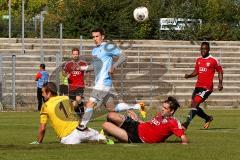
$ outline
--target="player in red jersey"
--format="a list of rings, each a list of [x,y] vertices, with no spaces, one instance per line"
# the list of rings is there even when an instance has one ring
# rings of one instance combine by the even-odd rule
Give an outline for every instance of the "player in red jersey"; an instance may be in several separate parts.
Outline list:
[[[213,57],[209,54],[210,48],[209,43],[207,42],[202,42],[200,50],[201,51],[201,55],[202,57],[197,58],[195,66],[195,70],[190,74],[185,74],[186,79],[198,76],[197,82],[195,86],[195,89],[192,95],[191,108],[191,109],[187,117],[185,122],[183,124],[186,130],[192,119],[197,115],[205,120],[204,128],[206,129],[209,127],[210,123],[213,119],[213,117],[206,114],[199,106],[201,103],[205,101],[212,92],[213,90],[213,80],[215,72],[216,70],[218,73],[218,78],[219,82],[218,86],[218,90],[221,91],[223,90],[223,83],[222,85],[223,77],[223,71],[221,66],[217,59]]]
[[[82,100],[85,86],[84,80],[84,76],[85,72],[81,70],[80,71],[80,67],[88,65],[87,64],[85,61],[81,60],[80,59],[80,53],[78,48],[73,48],[72,51],[72,60],[67,62],[66,63],[64,69],[65,74],[68,76],[68,80],[69,86],[68,85],[69,91],[69,98],[73,101],[73,105],[75,109],[76,112],[80,114],[83,114],[84,110],[84,105]],[[90,78],[90,76],[87,77]]]
[[[136,116],[131,112],[131,116],[125,116],[115,112],[110,112],[108,115],[108,122],[103,123],[103,129],[106,134],[113,136],[117,139],[122,142],[143,143],[159,143],[164,142],[167,138],[173,134],[181,138],[183,144],[188,144],[188,139],[184,132],[184,130],[181,125],[181,124],[177,119],[172,116],[180,106],[176,99],[173,97],[168,97],[163,103],[161,111],[149,121],[145,122],[141,122],[137,120]]]

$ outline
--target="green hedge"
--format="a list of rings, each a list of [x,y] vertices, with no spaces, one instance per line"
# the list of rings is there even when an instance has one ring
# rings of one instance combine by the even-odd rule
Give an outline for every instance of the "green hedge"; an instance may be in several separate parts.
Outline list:
[[[108,39],[157,39],[180,40],[240,40],[240,31],[239,27],[240,23],[240,0],[47,0],[35,0],[33,1],[29,1],[25,4],[26,12],[26,25],[28,23],[26,37],[39,37],[39,21],[38,24],[38,28],[35,32],[34,26],[32,22],[32,18],[44,9],[48,11],[44,21],[44,37],[59,37],[59,24],[63,23],[64,29],[63,38],[78,38],[82,35],[86,38],[90,38],[90,30],[96,27],[103,27],[106,31]],[[176,31],[172,30],[168,31],[159,31],[159,18],[181,18],[202,19],[202,23],[201,27],[197,25],[189,27],[181,31]],[[139,6],[146,6],[149,10],[149,20],[143,23],[139,23],[134,20],[132,14],[134,9]],[[13,17],[21,17],[21,3],[16,1],[12,7],[13,13]],[[19,25],[19,20],[13,18],[12,24],[15,28],[13,34],[13,36],[21,35],[21,22]],[[8,24],[6,21],[0,20],[0,36],[7,36]],[[2,3],[1,6],[0,16],[7,13],[7,3]]]

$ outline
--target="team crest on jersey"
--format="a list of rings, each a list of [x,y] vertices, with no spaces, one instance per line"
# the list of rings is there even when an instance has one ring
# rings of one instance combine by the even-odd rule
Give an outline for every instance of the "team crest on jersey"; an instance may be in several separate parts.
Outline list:
[[[206,66],[209,67],[211,63],[209,61],[208,63],[207,61]]]
[[[164,124],[165,124],[169,121],[168,120],[164,118],[161,123]]]

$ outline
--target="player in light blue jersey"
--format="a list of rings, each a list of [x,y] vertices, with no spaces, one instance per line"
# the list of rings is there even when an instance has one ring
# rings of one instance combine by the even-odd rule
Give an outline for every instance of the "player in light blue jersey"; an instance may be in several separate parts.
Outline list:
[[[134,109],[138,109],[142,111],[143,114],[144,103],[141,103],[133,105],[128,105],[125,103],[119,103],[119,104],[115,106],[113,100],[113,95],[111,92],[112,84],[112,80],[111,76],[116,68],[126,61],[126,57],[124,53],[115,45],[113,43],[105,42],[104,43],[105,34],[103,29],[99,28],[92,30],[92,37],[96,45],[96,46],[92,51],[93,60],[93,64],[90,68],[90,66],[80,68],[83,70],[89,70],[93,69],[94,70],[95,78],[95,85],[94,85],[92,93],[89,99],[86,103],[85,108],[86,108],[80,125],[79,128],[83,130],[87,128],[88,127],[86,127],[92,116],[94,107],[95,105],[99,106],[104,103],[108,111],[116,111],[118,112],[123,110]],[[114,64],[113,62],[113,57],[118,57],[118,59]]]

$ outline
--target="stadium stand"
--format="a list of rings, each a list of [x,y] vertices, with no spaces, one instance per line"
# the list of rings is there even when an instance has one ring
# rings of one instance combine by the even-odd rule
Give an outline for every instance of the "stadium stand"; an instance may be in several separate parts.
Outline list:
[[[122,45],[123,49],[128,57],[128,62],[118,69],[114,76],[114,87],[120,98],[122,97],[124,101],[131,102],[138,100],[143,100],[149,103],[157,103],[169,94],[177,97],[181,103],[185,106],[189,105],[189,101],[195,84],[196,79],[184,79],[184,74],[193,71],[195,60],[200,54],[199,50],[200,46],[200,42],[196,41],[175,41],[153,40],[136,40],[130,41],[114,41],[118,45]],[[3,87],[3,98],[11,95],[12,81],[12,54],[16,55],[16,90],[18,109],[29,110],[27,109],[36,107],[36,96],[34,76],[40,63],[40,39],[25,39],[25,54],[21,53],[22,44],[20,39],[12,38],[10,42],[8,38],[0,38],[0,56],[2,56]],[[219,59],[224,69],[224,89],[221,93],[216,89],[205,105],[216,107],[232,107],[239,105],[240,89],[240,73],[239,66],[240,42],[236,41],[211,41],[211,54]],[[43,50],[45,55],[44,62],[49,73],[53,75],[56,68],[56,54],[60,52],[59,39],[43,39]],[[63,39],[63,60],[70,56],[72,47],[80,47],[80,40],[76,39]],[[83,40],[83,54],[88,61],[94,44],[92,40]],[[215,77],[215,89],[217,86],[217,77]],[[87,96],[91,89],[89,87],[86,92]]]

